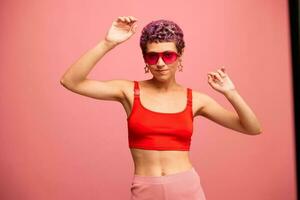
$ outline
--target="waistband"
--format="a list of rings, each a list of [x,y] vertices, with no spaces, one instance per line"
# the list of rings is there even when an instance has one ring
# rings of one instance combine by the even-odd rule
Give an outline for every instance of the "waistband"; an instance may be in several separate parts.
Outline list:
[[[183,178],[198,175],[193,166],[191,169],[176,173],[166,175],[162,176],[145,176],[134,174],[133,178],[133,182],[139,182],[151,184],[160,183],[164,183],[172,181],[180,180],[183,181]]]

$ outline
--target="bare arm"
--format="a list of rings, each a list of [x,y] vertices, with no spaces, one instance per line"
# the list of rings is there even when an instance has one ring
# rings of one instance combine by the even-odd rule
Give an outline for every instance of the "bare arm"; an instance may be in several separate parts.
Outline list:
[[[137,25],[133,23],[136,22],[136,18],[132,17],[118,17],[113,23],[106,36],[105,39],[101,40],[96,46],[89,50],[79,58],[76,62],[72,64],[60,79],[60,83],[66,88],[70,90],[79,94],[103,100],[114,100],[119,101],[123,99],[123,88],[131,81],[123,80],[114,80],[102,81],[87,79],[87,77],[90,72],[99,60],[108,52],[116,46],[130,38],[135,32]]]
[[[262,132],[262,128],[256,116],[250,107],[239,94],[237,90],[233,90],[233,91],[226,93],[226,95],[225,96],[232,105],[236,111],[239,118],[239,120],[244,129],[245,130],[249,133],[255,134],[259,134]]]
[[[115,47],[115,44],[110,43],[102,39],[95,47],[91,49],[82,56],[80,57],[78,61],[73,64],[65,73],[59,82],[67,89],[78,94],[102,100],[108,100],[121,101],[123,97],[122,89],[123,83],[122,85],[123,80],[115,80],[103,81],[87,79],[86,77],[93,68],[98,61],[109,51]]]
[[[202,94],[199,98],[203,103],[204,101],[204,106],[198,110],[197,114],[205,117],[223,126],[239,132],[251,135],[261,134],[262,130],[261,126],[254,113],[238,93],[239,92],[235,91],[231,93],[229,93],[225,96],[236,110],[236,112],[229,111],[222,106],[212,98],[206,94]]]
[[[262,128],[257,118],[254,113],[237,91],[234,85],[227,74],[225,72],[225,68],[222,68],[222,70],[218,69],[217,72],[212,72],[208,73],[208,81],[211,86],[216,90],[224,95],[232,105],[237,113],[228,110],[223,107],[212,98],[207,95],[203,94],[201,99],[204,103],[204,105],[198,113],[225,127],[244,133],[251,135],[256,135],[262,133]]]
[[[72,64],[64,74],[61,79],[61,83],[64,85],[71,84],[76,84],[86,79],[87,76],[96,64],[105,54],[116,46],[114,43],[107,41],[104,39],[99,42],[96,46],[89,50],[83,55],[73,64]]]

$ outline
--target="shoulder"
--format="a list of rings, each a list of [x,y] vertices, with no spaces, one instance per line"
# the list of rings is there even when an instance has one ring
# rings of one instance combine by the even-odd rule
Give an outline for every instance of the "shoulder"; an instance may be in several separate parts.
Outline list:
[[[126,88],[133,86],[134,82],[134,80],[123,79],[119,79],[119,80],[123,87],[123,88],[127,89]]]
[[[192,89],[192,96],[193,106],[195,109],[196,110],[195,113],[196,116],[201,114],[202,109],[207,105],[212,98],[210,96],[203,92]]]
[[[134,81],[138,82],[139,87],[140,86],[144,86],[142,87],[147,88],[150,86],[146,83],[148,80],[135,80],[137,79],[131,80],[127,80],[123,79],[122,81],[123,89],[126,93],[127,92],[131,93],[133,91],[134,85]]]
[[[118,84],[123,91],[126,91],[132,89],[134,86],[134,80],[122,79],[116,79],[118,80],[114,80],[118,82]]]
[[[209,98],[210,98],[209,95],[206,94],[206,93],[199,91],[195,91],[197,90],[192,89],[192,94],[194,99],[195,98],[197,100],[205,100]]]
[[[203,100],[201,99],[205,98],[206,94],[204,93],[190,88],[192,92],[193,101],[195,99],[196,101]]]
[[[132,94],[134,90],[134,81],[139,82],[139,86],[143,81],[144,80],[137,80],[133,79],[135,80],[122,79],[120,83],[121,83],[122,87],[122,90],[125,96],[125,97],[132,96]]]
[[[134,85],[134,81],[125,79],[113,79],[115,80],[110,80],[108,81],[112,83],[112,84],[123,92],[125,92],[127,89],[128,88]]]

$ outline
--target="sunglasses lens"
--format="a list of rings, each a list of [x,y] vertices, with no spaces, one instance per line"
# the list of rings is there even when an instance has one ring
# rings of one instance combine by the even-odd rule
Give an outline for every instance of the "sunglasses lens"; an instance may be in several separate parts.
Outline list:
[[[157,63],[159,56],[157,53],[146,53],[145,58],[145,60],[147,63],[152,65]]]
[[[177,54],[174,52],[167,51],[162,53],[162,58],[163,60],[166,64],[170,64],[174,62],[177,58]],[[159,58],[159,53],[153,52],[148,52],[150,53],[146,53],[144,57],[146,62],[151,65],[156,64]]]
[[[166,64],[169,64],[174,62],[177,58],[177,54],[174,52],[164,52],[163,55],[163,59]]]

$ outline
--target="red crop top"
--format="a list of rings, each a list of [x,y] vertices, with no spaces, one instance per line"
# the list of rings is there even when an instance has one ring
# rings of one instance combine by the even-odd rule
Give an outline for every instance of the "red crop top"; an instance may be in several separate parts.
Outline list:
[[[174,113],[163,113],[149,110],[143,106],[140,100],[139,95],[139,83],[136,81],[134,81],[134,96],[133,107],[129,117],[127,118],[128,128],[128,136],[129,148],[134,148],[154,150],[190,150],[191,137],[193,133],[193,124],[192,101],[192,90],[189,88],[187,88],[187,103],[185,108],[183,111]]]

